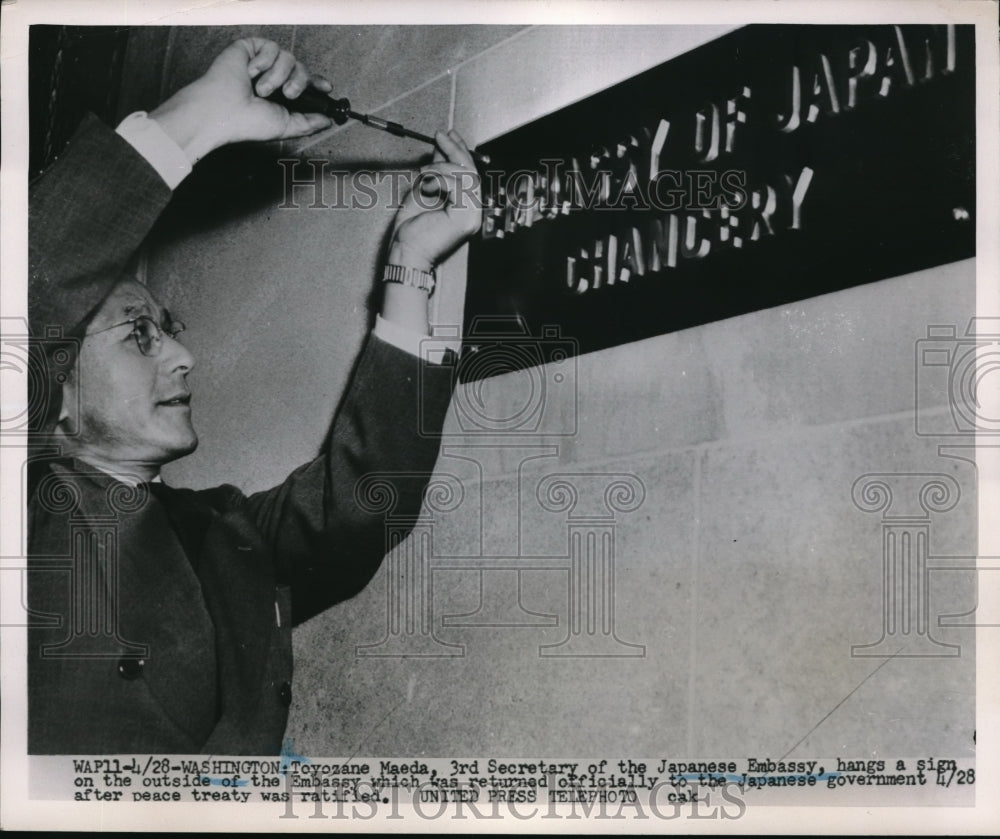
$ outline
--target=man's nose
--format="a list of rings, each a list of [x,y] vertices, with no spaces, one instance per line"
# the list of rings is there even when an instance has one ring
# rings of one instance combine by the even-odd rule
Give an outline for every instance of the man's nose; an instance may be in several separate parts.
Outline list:
[[[179,370],[186,374],[194,367],[195,361],[194,357],[187,347],[174,338],[164,334],[162,337],[161,362],[167,365],[169,374]]]

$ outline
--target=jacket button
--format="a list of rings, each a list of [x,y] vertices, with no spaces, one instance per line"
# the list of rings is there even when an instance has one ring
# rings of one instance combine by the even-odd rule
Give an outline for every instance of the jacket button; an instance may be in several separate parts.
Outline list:
[[[132,681],[141,675],[145,663],[144,659],[123,658],[118,661],[118,671],[120,676],[126,680]]]
[[[292,696],[291,685],[289,681],[284,681],[279,690],[279,697],[282,703],[286,707],[290,707]]]

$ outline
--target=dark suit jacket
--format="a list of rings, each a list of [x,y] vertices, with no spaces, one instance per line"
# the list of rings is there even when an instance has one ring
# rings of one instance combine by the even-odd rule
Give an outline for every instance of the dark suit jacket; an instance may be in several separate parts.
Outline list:
[[[441,423],[451,394],[451,375],[373,337],[368,339],[322,452],[273,489],[247,496],[231,485],[203,491],[174,490],[165,502],[144,487],[132,488],[79,461],[48,452],[33,458],[29,468],[29,606],[33,614],[29,637],[29,753],[168,753],[269,754],[278,752],[287,720],[292,671],[291,626],[362,589],[386,554],[384,513],[415,516],[438,452],[438,441],[425,432]],[[111,288],[171,195],[145,160],[108,128],[90,117],[67,151],[32,187],[30,211],[31,272],[29,310],[33,335],[42,337],[51,325],[76,335]],[[391,472],[396,503],[390,510],[356,494],[359,478],[374,472]]]

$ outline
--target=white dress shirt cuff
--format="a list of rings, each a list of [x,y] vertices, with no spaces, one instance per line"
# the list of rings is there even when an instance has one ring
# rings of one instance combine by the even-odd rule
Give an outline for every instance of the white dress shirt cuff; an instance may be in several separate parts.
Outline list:
[[[438,354],[426,352],[427,346],[434,342],[424,333],[401,326],[392,321],[383,318],[377,314],[373,333],[376,337],[404,351],[433,363],[442,363]]]
[[[128,115],[117,127],[116,132],[150,163],[170,189],[174,189],[192,170],[191,162],[180,147],[160,126],[155,120],[149,118],[147,112],[139,111]]]

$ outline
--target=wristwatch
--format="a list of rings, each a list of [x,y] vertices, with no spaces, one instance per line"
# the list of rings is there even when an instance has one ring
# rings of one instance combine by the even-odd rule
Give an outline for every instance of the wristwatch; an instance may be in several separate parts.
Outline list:
[[[428,293],[428,295],[432,294],[436,283],[435,273],[422,271],[415,268],[393,264],[386,264],[384,270],[383,281],[397,283],[422,289]]]

